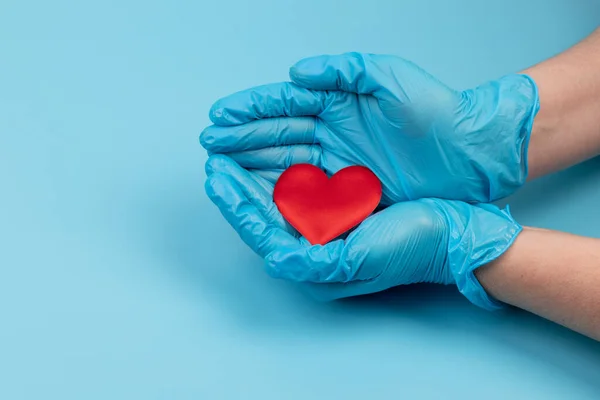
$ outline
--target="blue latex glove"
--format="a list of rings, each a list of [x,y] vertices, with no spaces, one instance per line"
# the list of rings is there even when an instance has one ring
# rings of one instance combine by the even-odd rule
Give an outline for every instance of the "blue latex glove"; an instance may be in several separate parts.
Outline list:
[[[487,309],[496,309],[501,305],[489,297],[474,276],[474,270],[500,256],[511,245],[521,229],[507,211],[503,211],[492,205],[470,205],[464,202],[434,199],[424,199],[395,204],[369,217],[344,239],[339,239],[324,245],[311,245],[294,230],[282,217],[272,199],[273,185],[259,175],[243,168],[225,155],[211,156],[206,165],[207,179],[205,187],[208,195],[247,245],[264,258],[267,272],[274,277],[299,282],[318,298],[328,300],[377,292],[400,285],[424,282],[457,285],[460,292],[475,304]]]
[[[209,113],[214,124],[202,133],[200,141],[210,154],[226,153],[244,167],[252,169],[273,183],[283,170],[295,163],[312,163],[331,174],[348,165],[367,165],[383,183],[383,204],[390,204],[409,199],[432,197],[470,201],[488,202],[510,195],[525,182],[527,174],[527,148],[534,117],[539,107],[536,85],[528,76],[513,74],[463,92],[451,89],[414,64],[399,57],[351,53],[338,56],[321,56],[302,60],[290,69],[292,82],[267,85],[240,92],[216,102]]]

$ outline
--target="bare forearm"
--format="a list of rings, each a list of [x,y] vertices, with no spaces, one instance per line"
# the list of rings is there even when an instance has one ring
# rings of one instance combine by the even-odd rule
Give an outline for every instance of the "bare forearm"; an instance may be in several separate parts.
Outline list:
[[[600,29],[597,29],[593,34],[575,46],[559,55],[523,71],[535,81],[539,89],[540,109],[534,121],[528,155],[529,163],[529,178],[532,179],[573,165],[600,154]]]
[[[476,276],[487,291],[500,301],[529,311],[600,341],[600,240],[582,237],[554,231],[526,228],[519,236],[511,248],[497,260],[476,270]]]

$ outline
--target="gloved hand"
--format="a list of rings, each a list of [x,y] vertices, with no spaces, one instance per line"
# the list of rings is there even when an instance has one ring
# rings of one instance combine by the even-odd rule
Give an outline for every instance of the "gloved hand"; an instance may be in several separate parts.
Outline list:
[[[210,154],[226,153],[244,167],[257,170],[257,174],[274,183],[283,170],[295,163],[311,163],[320,167],[330,175],[349,165],[363,165],[371,169],[383,183],[383,204],[428,197],[484,202],[495,200],[511,194],[525,182],[527,174],[527,148],[534,117],[539,107],[535,83],[528,76],[513,74],[462,92],[451,89],[414,64],[399,57],[351,53],[338,56],[321,56],[302,60],[291,68],[290,77],[294,83],[280,83],[258,87],[237,93],[216,102],[209,113],[213,124],[201,134],[200,141]]]
[[[245,170],[225,155],[211,156],[206,165],[207,179],[205,188],[208,195],[247,245],[264,258],[267,272],[274,277],[299,282],[316,297],[327,300],[378,292],[395,286],[423,282],[457,285],[459,290],[473,303],[487,309],[499,308],[500,304],[488,296],[475,277],[472,271],[500,256],[511,245],[521,229],[507,211],[503,211],[492,205],[470,205],[464,202],[435,199],[424,199],[395,204],[369,217],[344,239],[339,239],[324,245],[311,245],[295,231],[282,217],[272,199],[273,185],[255,173]]]

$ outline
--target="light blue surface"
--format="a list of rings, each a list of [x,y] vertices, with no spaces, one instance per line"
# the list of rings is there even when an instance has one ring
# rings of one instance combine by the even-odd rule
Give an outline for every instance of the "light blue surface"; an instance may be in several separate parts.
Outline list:
[[[596,0],[414,1],[375,1],[336,4],[332,1],[139,2],[4,1],[0,6],[0,399],[375,399],[380,398],[597,399],[600,392],[600,344],[522,312],[491,313],[475,308],[451,288],[410,287],[372,298],[325,304],[314,303],[281,281],[272,280],[262,271],[261,260],[250,252],[203,194],[203,155],[197,135],[208,122],[207,112],[214,99],[243,88],[286,78],[289,65],[307,55],[353,50],[404,55],[459,89],[523,68],[567,47],[591,31],[599,23],[600,5]],[[512,211],[519,222],[599,237],[600,160],[594,160],[571,170],[529,185],[512,199]]]

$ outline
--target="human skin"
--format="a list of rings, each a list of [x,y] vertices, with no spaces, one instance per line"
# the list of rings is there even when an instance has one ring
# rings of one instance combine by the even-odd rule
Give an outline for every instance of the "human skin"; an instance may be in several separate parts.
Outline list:
[[[486,291],[500,301],[524,309],[600,341],[600,244],[600,240],[553,231],[525,227],[513,245],[500,258],[476,270],[475,274]],[[539,90],[540,110],[534,122],[528,155],[530,179],[563,169],[600,154],[600,28],[568,51],[523,71],[535,80]]]
[[[566,51],[522,72],[528,75],[537,83],[540,102],[540,109],[534,121],[528,153],[529,169],[529,179],[533,179],[568,167],[600,154],[600,27],[584,40]]]

